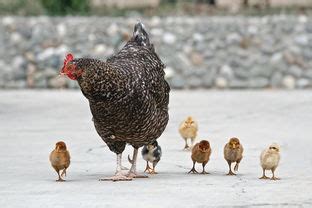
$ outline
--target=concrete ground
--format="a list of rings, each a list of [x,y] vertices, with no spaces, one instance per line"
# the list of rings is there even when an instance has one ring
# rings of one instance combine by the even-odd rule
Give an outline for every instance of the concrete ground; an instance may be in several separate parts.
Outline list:
[[[163,157],[157,167],[158,174],[146,179],[138,179],[128,182],[100,182],[99,178],[112,175],[115,170],[115,156],[95,132],[87,102],[80,91],[0,91],[0,208],[13,207],[54,207],[189,207],[312,207],[312,153],[311,149],[312,135],[312,91],[172,91],[170,102],[170,121],[166,130],[159,140],[163,150]],[[210,175],[197,175],[187,174],[192,165],[189,152],[182,150],[184,144],[178,133],[178,124],[188,115],[194,116],[199,121],[199,135],[197,141],[208,138],[212,147],[212,157],[206,168]],[[58,140],[65,140],[72,155],[72,162],[67,174],[67,181],[63,183],[55,183],[56,175],[48,161],[49,154]],[[281,162],[276,175],[282,179],[280,181],[260,180],[261,170],[259,163],[259,153],[274,141],[281,145]],[[227,165],[223,157],[223,146],[232,135],[240,138],[245,150],[238,176],[226,176]],[[129,145],[123,155],[124,166],[129,166],[125,157],[133,151]],[[140,171],[144,170],[145,164],[140,155],[138,167]],[[200,164],[196,169],[201,170]]]

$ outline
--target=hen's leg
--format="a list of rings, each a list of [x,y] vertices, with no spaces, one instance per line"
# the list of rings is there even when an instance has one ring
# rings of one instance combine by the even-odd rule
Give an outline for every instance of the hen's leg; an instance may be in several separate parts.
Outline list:
[[[111,177],[106,177],[99,180],[102,181],[127,181],[132,180],[132,178],[127,176],[124,176],[122,173],[122,168],[121,164],[122,154],[117,154],[117,166],[115,175]]]
[[[134,148],[133,155],[133,157],[131,161],[129,158],[129,161],[132,165],[130,169],[128,175],[127,173],[127,177],[134,178],[146,178],[149,176],[143,175],[139,175],[136,170],[136,164],[137,160],[138,148]]]

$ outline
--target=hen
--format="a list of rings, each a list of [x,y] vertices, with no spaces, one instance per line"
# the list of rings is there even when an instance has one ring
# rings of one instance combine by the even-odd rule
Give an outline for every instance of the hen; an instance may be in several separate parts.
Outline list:
[[[96,131],[107,145],[111,151],[117,154],[117,167],[115,175],[111,177],[102,179],[115,181],[124,180],[130,180],[134,177],[141,177],[136,171],[136,164],[138,149],[142,146],[152,143],[161,136],[167,125],[169,117],[168,113],[169,95],[170,88],[164,77],[164,65],[154,50],[154,46],[150,43],[148,35],[143,24],[139,22],[135,25],[134,29],[133,36],[119,52],[111,57],[105,62],[96,59],[84,58],[73,59],[71,54],[67,55],[62,69],[60,74],[66,74],[70,79],[77,80],[83,94],[88,99]],[[127,175],[123,175],[121,171],[121,160],[126,144],[132,145],[134,149],[132,161],[132,165]]]

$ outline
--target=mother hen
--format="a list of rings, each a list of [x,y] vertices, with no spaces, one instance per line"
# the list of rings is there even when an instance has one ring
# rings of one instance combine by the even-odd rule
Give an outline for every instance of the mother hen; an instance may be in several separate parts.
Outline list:
[[[143,24],[139,22],[135,25],[134,29],[133,36],[119,52],[111,57],[105,62],[99,60],[87,58],[82,58],[74,59],[71,53],[67,55],[60,73],[66,75],[73,80],[77,80],[84,96],[88,99],[96,130],[105,143],[107,144],[110,150],[117,154],[117,165],[116,172],[114,176],[101,179],[114,181],[127,180],[132,180],[132,178],[141,176],[136,172],[136,164],[138,149],[142,146],[152,143],[161,136],[167,125],[169,117],[168,113],[169,95],[170,88],[164,77],[164,65],[156,53]],[[121,160],[126,144],[132,145],[134,149],[133,154],[132,165],[127,175],[123,175],[121,171]]]

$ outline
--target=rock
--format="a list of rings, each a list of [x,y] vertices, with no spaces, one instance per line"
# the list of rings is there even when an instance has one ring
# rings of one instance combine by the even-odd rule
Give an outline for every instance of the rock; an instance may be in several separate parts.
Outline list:
[[[269,80],[268,79],[268,78],[261,77],[257,77],[257,78],[252,79],[248,81],[248,87],[253,88],[267,88],[270,84]]]
[[[165,77],[166,79],[170,79],[174,77],[175,74],[175,70],[172,68],[168,66],[164,69],[165,73]]]
[[[115,36],[117,33],[119,29],[118,25],[114,23],[112,23],[107,29],[106,31],[109,36]]]
[[[192,61],[193,65],[198,66],[202,65],[204,61],[204,59],[202,55],[198,53],[194,52],[191,54],[191,63]]]
[[[227,35],[226,39],[226,43],[230,45],[233,44],[239,44],[241,40],[241,36],[239,34],[235,33],[230,33],[232,34]]]
[[[229,87],[232,88],[237,89],[235,88],[239,89],[246,88],[248,87],[248,82],[245,80],[240,80],[232,79],[231,81],[230,79]]]
[[[276,72],[272,75],[271,80],[270,82],[272,87],[278,87],[282,86],[282,82],[283,76],[280,72]]]
[[[270,60],[271,64],[277,64],[281,62],[282,60],[283,62],[283,54],[279,52],[278,53],[274,53],[271,58]]]
[[[286,75],[283,79],[282,82],[283,86],[287,88],[288,89],[294,89],[296,85],[296,81],[294,77],[290,75]]]
[[[172,86],[174,88],[178,89],[182,89],[186,87],[186,80],[180,76],[177,76],[173,77],[173,78],[169,80],[170,86]]]
[[[293,65],[289,67],[288,72],[289,74],[294,76],[298,78],[301,77],[302,73],[302,69],[295,65]]]
[[[61,23],[56,26],[57,32],[59,36],[63,36],[66,35],[67,29],[64,23]]]
[[[295,42],[300,45],[304,46],[308,45],[309,41],[309,39],[307,35],[301,34],[303,35],[296,35],[294,39]]]
[[[193,36],[193,40],[197,42],[202,42],[204,40],[204,36],[202,34],[198,33],[194,33]]]
[[[19,33],[15,32],[13,33],[12,33],[10,37],[11,37],[11,41],[15,44],[18,44],[22,42],[23,40],[23,38]]]
[[[233,72],[232,68],[228,65],[223,65],[220,69],[220,74],[224,76],[225,77],[229,78],[233,76]]]
[[[106,50],[106,45],[103,44],[99,44],[94,47],[94,52],[96,55],[103,54]]]
[[[202,79],[199,79],[201,78],[196,76],[192,76],[187,79],[187,83],[188,87],[192,89],[201,87],[202,83]]]
[[[218,88],[222,89],[227,88],[228,84],[228,82],[226,78],[222,77],[216,77],[215,82],[215,86]]]
[[[150,25],[151,27],[155,27],[159,25],[160,25],[161,21],[161,18],[158,16],[154,16],[151,18]]]
[[[50,79],[49,79],[48,83],[48,87],[53,88],[65,88],[66,86],[66,79],[68,79],[64,76],[58,76],[54,77]]]
[[[171,45],[175,43],[176,41],[176,36],[174,34],[167,32],[163,35],[163,39],[164,43]]]
[[[299,89],[306,88],[312,85],[311,80],[304,78],[302,78],[298,80],[296,84],[296,87],[301,88]]]

